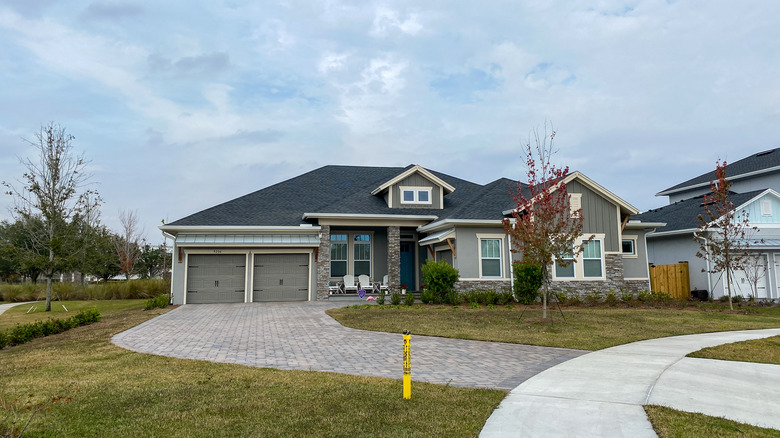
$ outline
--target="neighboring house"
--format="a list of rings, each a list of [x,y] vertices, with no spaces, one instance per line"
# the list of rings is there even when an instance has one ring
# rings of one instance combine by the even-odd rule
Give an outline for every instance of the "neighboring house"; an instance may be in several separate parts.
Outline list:
[[[735,207],[735,213],[747,212],[751,225],[759,228],[750,241],[752,248],[750,253],[754,256],[747,271],[736,271],[731,292],[746,297],[753,296],[766,299],[776,299],[780,296],[780,224],[780,148],[758,153],[727,165],[726,176],[732,184],[729,198]],[[723,273],[708,274],[710,261],[696,256],[701,242],[694,240],[694,233],[700,224],[698,218],[700,214],[704,215],[704,195],[710,192],[710,182],[716,178],[714,170],[660,192],[656,196],[668,196],[670,204],[638,215],[638,219],[645,222],[663,222],[667,225],[647,235],[649,262],[658,265],[687,262],[689,266],[690,289],[695,290],[707,290],[714,299],[728,294]],[[709,237],[717,237],[712,231]]]
[[[414,291],[422,288],[421,267],[426,260],[445,260],[460,271],[458,290],[477,288],[503,289],[511,287],[511,263],[516,257],[501,223],[515,207],[511,194],[518,182],[503,178],[481,185],[413,165],[404,168],[384,167],[326,166],[159,227],[175,240],[172,286],[174,304],[226,302],[325,300],[344,275],[367,275],[377,282],[387,275],[391,292],[403,285]],[[569,194],[583,209],[585,237],[596,237],[570,270],[555,270],[555,285],[562,288],[623,288],[634,291],[648,289],[649,281],[645,242],[646,224],[630,219],[638,210],[577,171],[564,178]]]

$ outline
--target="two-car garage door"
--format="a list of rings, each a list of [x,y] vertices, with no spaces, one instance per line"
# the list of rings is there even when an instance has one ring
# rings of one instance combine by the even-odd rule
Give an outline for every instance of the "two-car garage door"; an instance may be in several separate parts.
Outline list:
[[[246,267],[247,254],[188,254],[188,262],[186,303],[239,303],[245,301]],[[252,300],[257,301],[304,301],[308,299],[309,271],[309,254],[292,253],[288,254],[254,254]]]

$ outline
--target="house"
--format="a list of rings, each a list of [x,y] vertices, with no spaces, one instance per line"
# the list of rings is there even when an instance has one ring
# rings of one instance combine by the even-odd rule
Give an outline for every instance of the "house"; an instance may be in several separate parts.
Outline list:
[[[735,207],[734,213],[747,212],[751,225],[760,229],[751,239],[751,251],[752,258],[747,270],[736,271],[731,293],[747,297],[777,299],[780,295],[780,212],[780,148],[757,153],[726,166],[726,177],[732,184],[729,199]],[[660,265],[688,262],[689,268],[690,290],[707,290],[714,299],[728,294],[722,272],[712,274],[705,272],[711,270],[710,261],[696,256],[701,244],[695,240],[694,233],[700,224],[697,216],[704,213],[704,195],[710,192],[710,182],[716,178],[713,170],[659,192],[656,196],[669,196],[669,205],[642,213],[636,217],[643,222],[662,222],[667,224],[647,235],[648,259],[651,264]],[[716,232],[711,232],[709,236],[717,238]]]
[[[197,303],[314,300],[328,300],[343,275],[367,275],[377,282],[387,275],[391,292],[405,285],[414,292],[422,286],[421,267],[426,260],[445,260],[460,271],[457,290],[477,288],[511,288],[511,264],[516,258],[501,221],[510,217],[514,204],[511,194],[518,183],[502,177],[484,186],[415,165],[404,167],[326,166],[199,212],[159,227],[174,240],[172,288],[174,304]],[[638,210],[577,171],[564,178],[569,194],[583,209],[585,237],[596,236],[588,250],[570,270],[556,270],[554,281],[560,288],[626,288],[634,291],[648,289],[649,282],[645,243],[646,224],[630,219]]]

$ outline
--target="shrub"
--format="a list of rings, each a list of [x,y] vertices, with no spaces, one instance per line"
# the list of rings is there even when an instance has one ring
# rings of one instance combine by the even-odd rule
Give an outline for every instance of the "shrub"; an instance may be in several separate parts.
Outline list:
[[[421,295],[421,301],[426,304],[428,304],[433,303],[434,299],[433,293],[428,289],[427,288],[422,290]]]
[[[381,289],[378,296],[376,300],[377,304],[382,305],[385,303],[386,295],[384,291],[384,289]]]
[[[608,306],[612,307],[616,306],[619,302],[619,300],[615,292],[613,291],[609,291],[605,296],[605,302]]]
[[[498,298],[497,303],[500,305],[506,305],[512,302],[513,300],[513,296],[512,292],[508,291],[503,291],[498,294]]]
[[[437,262],[428,259],[422,267],[422,272],[426,286],[426,290],[430,290],[433,295],[433,302],[438,304],[444,301],[446,294],[453,290],[454,284],[458,281],[459,275],[458,270],[449,265],[444,259]]]
[[[574,292],[569,292],[571,293],[566,294],[566,301],[565,301],[567,306],[578,306],[583,304],[583,301],[581,297],[578,293]]]
[[[404,300],[404,304],[407,306],[411,306],[413,305],[415,301],[415,295],[409,292],[405,295]]]
[[[630,292],[622,292],[620,296],[620,300],[625,303],[630,303],[634,301],[634,294]]]
[[[7,334],[4,332],[0,332],[0,350],[1,350],[7,346],[9,342],[9,340]]]
[[[154,298],[148,299],[145,304],[145,310],[150,310],[154,308],[166,308],[170,302],[170,298],[167,294],[163,294],[158,296]]]
[[[63,320],[57,319],[52,319],[45,321],[37,321],[33,323],[23,324],[19,324],[5,333],[0,333],[0,349],[8,345],[14,346],[23,344],[35,338],[47,336],[60,333],[72,328],[93,323],[100,320],[100,312],[95,308],[87,310],[84,310],[69,318]]]
[[[585,294],[585,301],[586,305],[590,306],[594,306],[599,304],[601,300],[601,293],[599,290],[593,289]]]
[[[743,301],[743,297],[740,295],[736,294],[732,296],[732,302],[735,303],[740,303]]]
[[[451,290],[445,294],[443,301],[448,304],[454,305],[458,305],[462,302],[462,298],[458,292],[454,290]]]
[[[399,292],[395,292],[391,295],[391,299],[390,301],[391,305],[400,305],[401,301],[401,295]]]
[[[514,292],[515,296],[520,303],[527,304],[533,304],[539,296],[539,290],[542,285],[543,277],[543,267],[528,263],[518,262],[513,264],[513,273],[515,278],[514,287]]]
[[[647,290],[642,290],[644,291],[640,291],[637,295],[637,300],[644,303],[651,302],[653,299],[653,295],[651,291]]]

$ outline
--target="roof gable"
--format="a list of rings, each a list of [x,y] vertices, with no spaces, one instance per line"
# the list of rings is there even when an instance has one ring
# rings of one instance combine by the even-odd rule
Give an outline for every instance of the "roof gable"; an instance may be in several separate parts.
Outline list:
[[[426,169],[418,165],[414,165],[392,178],[386,181],[372,191],[371,192],[372,195],[376,195],[388,189],[393,185],[405,179],[414,173],[418,173],[432,182],[442,187],[446,193],[451,193],[455,191],[455,187],[438,177]]]
[[[729,180],[735,180],[769,173],[780,172],[780,148],[777,148],[757,153],[737,161],[726,166],[726,178]],[[689,190],[709,186],[710,182],[716,179],[715,172],[715,168],[713,170],[661,191],[656,194],[656,196],[664,196]]]

